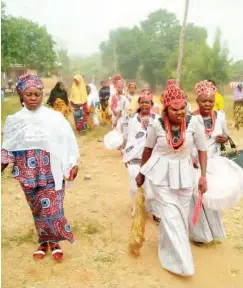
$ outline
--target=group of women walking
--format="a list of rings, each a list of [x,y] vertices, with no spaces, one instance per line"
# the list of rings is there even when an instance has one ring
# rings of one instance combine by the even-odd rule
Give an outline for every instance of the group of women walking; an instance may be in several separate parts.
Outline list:
[[[81,75],[75,75],[73,79],[70,95],[68,96],[67,90],[62,82],[58,82],[54,88],[51,92],[47,104],[56,110],[56,111],[61,112],[66,119],[68,118],[70,112],[73,113],[76,130],[79,132],[85,132],[89,128],[91,129],[99,125],[99,122],[96,113],[97,106],[99,105],[99,96],[96,88],[93,83],[86,85],[84,80]]]
[[[243,169],[232,161],[221,155],[221,148],[228,140],[225,114],[221,111],[215,112],[213,108],[217,89],[212,82],[204,81],[196,84],[195,90],[198,109],[190,114],[185,93],[170,80],[162,96],[163,111],[154,108],[153,95],[149,89],[144,89],[136,96],[137,86],[135,82],[130,82],[125,91],[125,82],[120,75],[114,75],[112,85],[108,88],[109,83],[102,83],[102,89],[99,96],[94,86],[86,87],[82,76],[75,76],[69,98],[62,83],[58,83],[51,93],[48,103],[55,110],[43,107],[43,83],[37,76],[28,74],[20,77],[16,87],[24,108],[15,114],[7,117],[4,130],[4,140],[2,146],[1,170],[4,171],[9,164],[13,162],[13,177],[19,181],[31,210],[39,239],[39,245],[34,255],[34,259],[43,259],[50,248],[54,260],[61,261],[64,255],[59,242],[63,240],[74,241],[71,229],[64,215],[63,202],[66,182],[74,180],[78,173],[78,165],[79,151],[76,139],[70,125],[66,119],[70,109],[73,113],[77,130],[84,132],[87,128],[87,117],[91,107],[95,110],[100,102],[105,119],[108,113],[112,114],[112,127],[122,135],[123,142],[117,148],[121,151],[122,159],[128,172],[132,204],[132,216],[135,212],[133,201],[137,188],[143,186],[146,200],[145,210],[152,213],[154,221],[159,224],[159,238],[158,253],[161,264],[168,271],[184,276],[191,276],[195,273],[189,239],[193,240],[196,245],[202,245],[216,238],[224,238],[226,234],[222,221],[222,213],[224,209],[233,207],[243,195]]]
[[[153,218],[159,225],[159,240],[158,251],[161,264],[168,271],[184,276],[191,276],[195,273],[189,239],[199,246],[217,239],[224,238],[226,234],[222,220],[222,212],[226,209],[233,207],[243,195],[243,169],[228,158],[221,156],[222,146],[228,142],[228,135],[224,111],[214,111],[215,96],[217,89],[211,81],[203,81],[195,85],[195,92],[198,109],[191,113],[188,107],[186,94],[171,80],[168,81],[166,90],[162,94],[163,112],[158,114],[154,113],[152,108],[154,104],[152,94],[148,89],[142,90],[137,100],[138,104],[136,114],[128,109],[131,98],[123,93],[123,79],[118,79],[115,84],[117,91],[111,100],[113,115],[113,129],[119,130],[124,140],[122,147],[118,147],[122,153],[122,159],[126,166],[129,178],[132,206],[137,187],[143,186],[146,200],[145,209],[152,212]]]

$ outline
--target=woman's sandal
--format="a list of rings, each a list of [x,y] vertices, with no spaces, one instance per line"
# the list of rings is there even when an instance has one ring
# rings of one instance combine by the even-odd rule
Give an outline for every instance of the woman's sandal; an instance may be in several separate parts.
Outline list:
[[[33,258],[36,260],[40,260],[44,259],[44,256],[45,258],[47,251],[48,253],[48,242],[45,242],[41,244],[35,252],[34,251]]]
[[[55,243],[49,242],[50,248],[52,252],[53,259],[58,262],[61,262],[63,259],[63,251],[61,249],[60,245],[57,243]]]
[[[201,242],[193,241],[193,244],[199,247],[203,246],[204,244],[204,242]]]
[[[162,220],[158,217],[154,215],[153,216],[153,220],[157,223],[159,224],[161,221]]]

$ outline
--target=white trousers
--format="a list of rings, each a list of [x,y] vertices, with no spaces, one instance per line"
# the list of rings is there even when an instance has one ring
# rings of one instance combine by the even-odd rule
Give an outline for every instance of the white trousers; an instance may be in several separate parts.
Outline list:
[[[176,190],[171,189],[167,186],[159,186],[154,184],[150,181],[151,186],[155,197],[156,210],[159,214],[161,221],[159,227],[159,243],[158,252],[160,261],[164,269],[176,274],[183,276],[192,276],[194,273],[194,268],[192,255],[189,241],[188,224],[188,220],[190,208],[190,204],[192,196],[193,188]]]

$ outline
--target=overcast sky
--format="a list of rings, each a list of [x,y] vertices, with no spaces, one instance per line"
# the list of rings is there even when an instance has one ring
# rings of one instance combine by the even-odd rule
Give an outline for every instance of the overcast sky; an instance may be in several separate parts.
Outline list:
[[[147,15],[157,9],[164,8],[175,13],[182,22],[184,4],[184,0],[143,0],[122,0],[118,1],[110,0],[11,0],[6,0],[8,13],[17,16],[21,16],[35,21],[46,26],[49,33],[53,35],[56,40],[68,49],[70,55],[88,55],[99,50],[99,46],[100,42],[107,39],[110,30],[122,26],[131,27],[139,24],[142,20],[146,19]],[[191,0],[188,21],[207,28],[209,39],[209,43],[212,43],[215,31],[217,25],[221,28],[224,40],[227,42],[231,54],[236,60],[243,59],[243,26],[242,22],[243,16],[243,0]]]

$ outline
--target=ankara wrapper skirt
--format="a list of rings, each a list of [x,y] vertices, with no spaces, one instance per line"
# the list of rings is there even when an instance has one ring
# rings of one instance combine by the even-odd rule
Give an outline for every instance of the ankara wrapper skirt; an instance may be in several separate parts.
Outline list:
[[[243,102],[237,103],[235,101],[234,106],[234,114],[235,124],[236,126],[240,126],[243,125]]]
[[[73,234],[69,225],[64,215],[63,205],[64,195],[64,189],[55,192],[54,183],[50,183],[45,187],[38,187],[33,189],[29,189],[23,188],[25,195],[33,216],[35,225],[39,239],[38,242],[40,243],[48,241],[57,242],[67,240],[72,243],[74,242]]]

